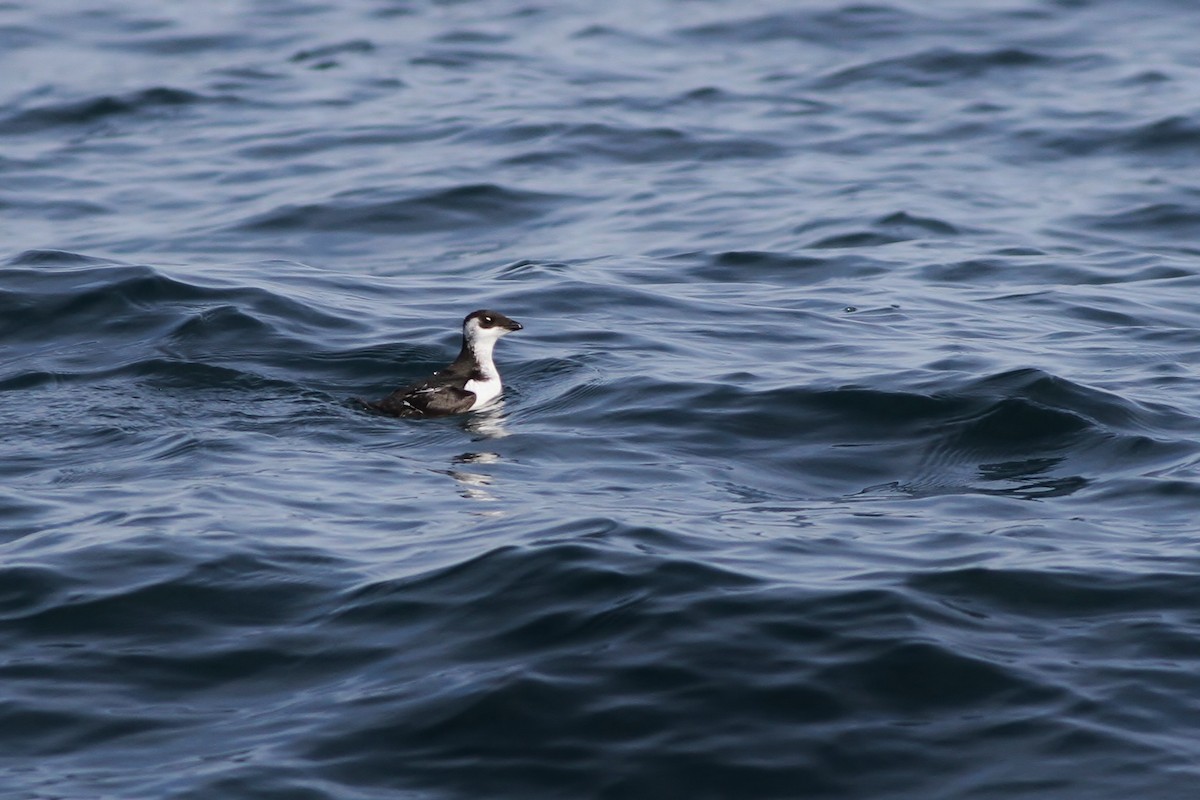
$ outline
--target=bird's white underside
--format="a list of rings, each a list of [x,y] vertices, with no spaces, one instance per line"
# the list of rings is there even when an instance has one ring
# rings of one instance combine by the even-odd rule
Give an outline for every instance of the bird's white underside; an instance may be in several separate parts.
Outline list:
[[[491,403],[500,396],[502,389],[501,381],[497,377],[485,380],[470,380],[465,384],[464,389],[473,393],[477,396],[475,401],[469,410],[473,411]]]

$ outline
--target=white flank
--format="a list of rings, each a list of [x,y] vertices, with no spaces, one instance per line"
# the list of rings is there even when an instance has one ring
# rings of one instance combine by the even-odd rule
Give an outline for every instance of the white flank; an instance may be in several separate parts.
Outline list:
[[[500,396],[502,389],[501,381],[498,376],[494,378],[483,380],[469,380],[465,385],[465,390],[472,392],[476,395],[475,401],[469,410],[473,411],[491,403]]]

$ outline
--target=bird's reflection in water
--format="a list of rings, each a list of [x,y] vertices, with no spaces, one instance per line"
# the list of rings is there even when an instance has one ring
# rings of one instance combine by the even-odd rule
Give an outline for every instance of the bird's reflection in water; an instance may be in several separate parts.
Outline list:
[[[466,452],[452,459],[451,467],[446,473],[458,483],[460,495],[467,499],[486,502],[498,500],[488,489],[494,482],[493,476],[485,473],[463,468],[470,465],[486,465],[498,463],[502,460],[500,454],[490,451],[482,452]],[[509,435],[503,413],[503,403],[499,402],[488,408],[470,415],[465,421],[465,429],[479,440],[486,439],[500,439]],[[488,514],[501,515],[501,511],[493,511]]]
[[[459,483],[459,494],[465,498],[480,501],[494,501],[498,499],[486,489],[493,484],[493,477],[487,474],[459,468],[464,465],[481,465],[497,463],[502,459],[498,454],[491,452],[474,453],[468,452],[455,457],[452,461],[452,467],[446,473]]]
[[[506,419],[503,413],[503,402],[500,401],[483,410],[471,414],[466,418],[464,426],[468,432],[480,438],[489,439],[500,439],[510,435],[506,425]]]

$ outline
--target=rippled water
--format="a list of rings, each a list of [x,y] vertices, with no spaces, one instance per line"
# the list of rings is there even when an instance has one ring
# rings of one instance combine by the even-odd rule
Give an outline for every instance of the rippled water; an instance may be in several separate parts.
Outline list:
[[[1200,10],[1182,2],[647,2],[530,4],[522,2],[17,3],[0,4],[0,716],[0,790],[9,798],[836,798],[1191,797],[1200,779],[1200,177]],[[526,324],[497,349],[508,391],[501,409],[417,423],[366,415],[347,402],[420,378],[453,357],[463,314],[494,307]]]

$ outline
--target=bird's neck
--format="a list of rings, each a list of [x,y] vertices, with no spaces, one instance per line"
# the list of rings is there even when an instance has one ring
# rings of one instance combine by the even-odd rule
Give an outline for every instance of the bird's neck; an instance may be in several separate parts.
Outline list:
[[[493,359],[493,352],[496,340],[489,338],[481,338],[472,341],[465,339],[455,363],[464,367],[472,365],[484,380],[498,379],[499,375]]]

